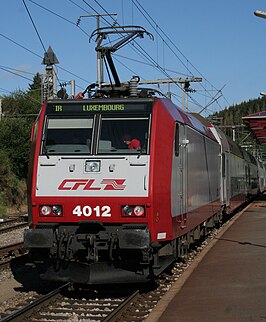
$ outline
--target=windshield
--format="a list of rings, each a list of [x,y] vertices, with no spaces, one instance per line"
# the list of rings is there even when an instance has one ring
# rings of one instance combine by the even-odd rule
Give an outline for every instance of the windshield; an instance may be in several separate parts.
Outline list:
[[[98,115],[90,118],[48,118],[46,124],[45,130],[42,143],[42,154],[46,155],[77,154],[81,155],[86,154],[147,154],[149,148],[148,144],[150,121],[150,117],[106,117]]]
[[[113,154],[147,154],[148,150],[149,117],[129,118],[108,118],[102,117],[100,124],[100,128],[99,139],[97,149],[97,154],[106,154],[104,153]]]
[[[45,140],[43,149],[45,154],[83,154],[89,154],[91,151],[92,131],[93,125],[93,119],[87,118],[78,118],[72,119],[48,119],[47,124],[47,134]]]

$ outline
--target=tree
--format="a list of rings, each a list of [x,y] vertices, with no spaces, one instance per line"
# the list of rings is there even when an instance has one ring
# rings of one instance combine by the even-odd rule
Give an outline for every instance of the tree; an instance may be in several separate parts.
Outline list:
[[[7,206],[9,207],[15,205],[18,209],[21,205],[26,204],[26,180],[27,176],[30,150],[30,137],[31,125],[38,114],[41,106],[41,77],[38,72],[34,77],[32,84],[29,84],[29,89],[25,92],[17,91],[8,96],[5,96],[2,100],[2,102],[4,117],[0,122],[0,158],[1,162],[0,167],[0,210],[3,214]]]
[[[0,211],[2,215],[6,213],[7,208],[15,208],[20,211],[20,207],[26,204],[26,184],[25,180],[20,180],[16,177],[12,171],[11,167],[11,163],[9,158],[4,150],[0,150],[0,161],[1,159],[0,168]]]
[[[28,164],[30,148],[30,138],[31,124],[27,119],[23,118],[18,118],[12,119],[4,118],[0,123],[0,144],[1,148],[6,154],[10,161],[11,165],[11,169],[14,174],[20,179],[27,179]]]
[[[29,84],[29,89],[27,93],[28,96],[32,98],[33,101],[41,103],[42,95],[42,78],[40,74],[38,73],[37,72],[33,79],[33,83],[31,84]],[[39,106],[40,108],[40,105]]]
[[[11,95],[3,97],[2,102],[3,108],[3,112],[6,117],[14,116],[18,116],[22,114],[26,114],[26,115],[35,117],[38,115],[41,105],[42,105],[41,100],[41,76],[38,72],[34,77],[32,84],[29,84],[29,88],[27,92],[19,91],[14,91]]]

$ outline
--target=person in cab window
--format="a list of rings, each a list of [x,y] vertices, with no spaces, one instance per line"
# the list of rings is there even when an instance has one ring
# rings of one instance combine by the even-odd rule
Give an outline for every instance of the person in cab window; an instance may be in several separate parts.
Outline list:
[[[141,145],[139,140],[137,139],[132,139],[130,135],[124,135],[123,137],[123,141],[126,145],[127,143],[128,149],[133,150],[131,149],[139,150],[141,149]]]

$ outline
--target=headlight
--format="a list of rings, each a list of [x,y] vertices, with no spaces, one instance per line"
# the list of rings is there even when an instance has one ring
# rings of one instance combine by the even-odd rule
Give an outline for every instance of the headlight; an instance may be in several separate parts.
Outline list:
[[[122,206],[122,217],[145,217],[145,207],[143,206],[137,205],[139,206],[128,205],[124,205],[126,206]]]
[[[99,160],[86,160],[85,165],[85,172],[100,172],[101,165],[101,161]]]
[[[40,211],[41,215],[45,216],[49,216],[51,213],[51,207],[46,205],[42,206],[41,205]]]
[[[62,216],[62,207],[58,205],[56,205],[52,207],[52,212],[57,216]]]
[[[129,216],[133,215],[132,214],[132,207],[128,205],[126,205],[123,209],[123,211],[124,215]]]
[[[145,214],[144,207],[140,206],[136,206],[134,209],[134,214],[139,217],[141,216],[145,216],[143,215]]]
[[[61,205],[43,205],[39,206],[39,215],[42,217],[46,216],[51,217],[58,217],[63,216],[63,210]]]

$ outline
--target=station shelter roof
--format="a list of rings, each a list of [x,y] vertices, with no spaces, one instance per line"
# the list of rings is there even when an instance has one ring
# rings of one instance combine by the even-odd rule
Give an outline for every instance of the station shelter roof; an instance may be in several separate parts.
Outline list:
[[[257,113],[248,115],[249,116],[242,117],[243,122],[248,126],[254,137],[259,144],[263,144],[266,145],[266,111],[262,111]]]

